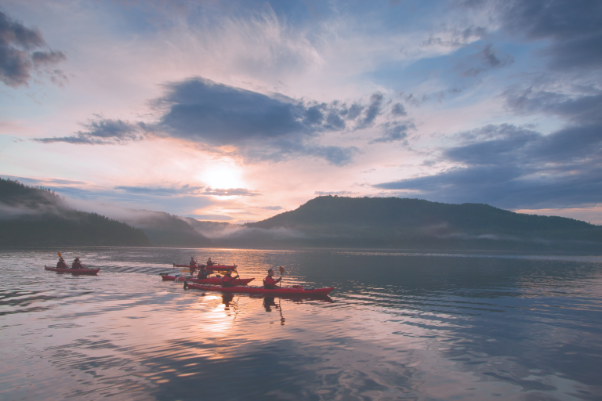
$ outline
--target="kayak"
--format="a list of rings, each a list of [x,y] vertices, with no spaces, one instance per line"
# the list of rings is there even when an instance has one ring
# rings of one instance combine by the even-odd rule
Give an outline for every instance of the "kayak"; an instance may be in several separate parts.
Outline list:
[[[252,286],[242,286],[226,287],[210,285],[196,284],[185,281],[184,284],[184,290],[189,288],[210,291],[216,291],[230,293],[236,293],[259,294],[272,295],[319,296],[324,296],[331,292],[335,287],[319,288],[304,288],[299,286],[275,288],[276,289],[266,289],[262,287]]]
[[[96,275],[100,270],[100,268],[96,269],[84,269],[58,268],[45,266],[45,270],[58,272],[61,273],[69,273],[79,275]]]
[[[236,270],[237,266],[235,265],[214,265],[210,266],[205,266],[205,270],[219,271],[230,270]],[[180,267],[189,268],[192,266],[188,265],[176,264],[174,262],[173,266],[176,267]],[[194,268],[199,270],[200,266],[201,265],[199,265]]]
[[[199,279],[193,278],[189,276],[177,275],[169,275],[165,273],[161,273],[162,281],[173,281],[180,282],[185,281],[202,284],[212,284],[221,285],[222,281],[222,277],[211,277],[204,279]],[[249,279],[238,279],[234,280],[234,283],[240,285],[245,285],[254,280],[254,277]]]

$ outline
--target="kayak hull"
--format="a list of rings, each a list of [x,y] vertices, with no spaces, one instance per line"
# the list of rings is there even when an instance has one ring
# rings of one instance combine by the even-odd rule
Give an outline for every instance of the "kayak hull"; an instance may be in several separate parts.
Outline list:
[[[69,269],[71,268],[64,269],[52,267],[45,266],[45,270],[50,271],[54,271],[60,273],[69,273],[75,275],[96,275],[100,270],[100,268],[96,269]]]
[[[289,287],[285,287],[273,289],[266,289],[262,287],[241,286],[227,287],[190,283],[185,281],[184,288],[197,289],[207,291],[217,291],[227,293],[237,293],[254,294],[271,295],[278,296],[276,295],[297,296],[327,296],[335,287],[319,288],[315,288]]]
[[[181,282],[186,281],[194,283],[203,284],[208,284],[221,285],[222,281],[221,277],[211,277],[204,279],[199,279],[183,276],[175,276],[171,275],[161,274],[162,280],[165,281],[172,281]],[[238,285],[245,285],[254,280],[254,277],[249,279],[237,279],[233,282]]]

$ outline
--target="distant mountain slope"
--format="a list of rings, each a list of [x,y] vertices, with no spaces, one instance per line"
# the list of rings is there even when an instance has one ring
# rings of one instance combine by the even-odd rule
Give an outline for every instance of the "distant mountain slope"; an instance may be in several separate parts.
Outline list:
[[[29,187],[15,181],[0,179],[0,245],[100,245],[123,246],[145,246],[150,245],[150,240],[142,231],[125,224],[94,213],[79,212],[69,208],[59,196],[46,189]]]
[[[481,249],[526,248],[548,248],[562,242],[580,248],[579,243],[588,248],[602,249],[602,227],[567,218],[519,214],[482,204],[447,204],[415,199],[389,198],[356,198],[323,196],[311,200],[294,211],[286,212],[260,222],[245,224],[250,228],[273,229],[279,227],[295,230],[304,234],[309,238],[304,243],[336,245],[353,245],[431,248],[452,248],[456,247]]]
[[[123,221],[143,230],[150,239],[153,245],[162,246],[191,247],[205,247],[211,245],[211,240],[195,229],[194,224],[199,222],[193,219],[172,215],[164,212],[160,212],[131,209],[127,215],[123,217]]]

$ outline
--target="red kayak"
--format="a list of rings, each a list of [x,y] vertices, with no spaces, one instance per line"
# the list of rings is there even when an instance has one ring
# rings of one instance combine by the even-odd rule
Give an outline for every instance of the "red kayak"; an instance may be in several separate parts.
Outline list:
[[[222,281],[222,277],[211,277],[204,279],[198,279],[181,275],[175,276],[162,273],[161,272],[162,281],[175,281],[180,282],[185,281],[202,284],[212,284],[221,285]],[[249,279],[237,279],[233,282],[238,285],[245,285],[254,280],[254,277]]]
[[[250,286],[242,286],[226,287],[209,285],[195,284],[189,283],[185,280],[184,285],[184,289],[190,288],[208,291],[216,291],[230,293],[264,294],[265,295],[284,295],[288,296],[292,295],[307,296],[325,296],[332,291],[335,287],[319,288],[304,288],[299,286],[275,288],[276,289],[265,289],[264,287]]]
[[[70,273],[76,275],[96,275],[100,270],[100,268],[96,269],[84,269],[58,268],[45,266],[45,270],[58,272],[61,273]]]
[[[210,266],[205,266],[205,270],[218,271],[232,270],[236,270],[237,266],[235,265],[214,265]],[[189,268],[192,266],[188,265],[174,264],[176,263],[173,264],[174,267],[180,267]],[[195,267],[195,269],[200,269],[200,265]]]

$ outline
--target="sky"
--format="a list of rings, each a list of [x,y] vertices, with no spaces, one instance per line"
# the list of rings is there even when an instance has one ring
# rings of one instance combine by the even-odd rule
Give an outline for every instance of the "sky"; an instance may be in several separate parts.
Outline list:
[[[0,176],[50,188],[75,202],[91,202],[164,212],[198,219],[239,223],[261,220],[295,208],[319,195],[417,198],[446,203],[483,203],[523,213],[566,216],[602,225],[602,2],[578,0],[322,1],[185,0],[59,1],[0,1]]]

